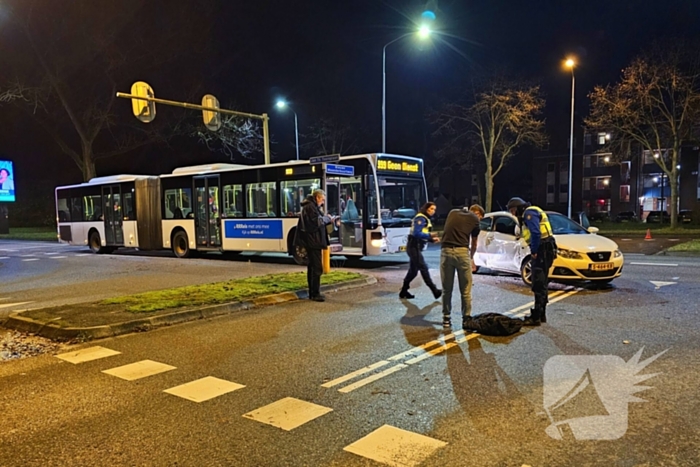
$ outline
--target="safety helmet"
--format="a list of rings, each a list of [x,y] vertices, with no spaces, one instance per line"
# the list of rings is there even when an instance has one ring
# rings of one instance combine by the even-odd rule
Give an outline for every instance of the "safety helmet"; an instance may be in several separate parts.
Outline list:
[[[507,209],[509,210],[515,208],[525,209],[526,208],[530,206],[530,204],[518,197],[512,197],[507,204]]]

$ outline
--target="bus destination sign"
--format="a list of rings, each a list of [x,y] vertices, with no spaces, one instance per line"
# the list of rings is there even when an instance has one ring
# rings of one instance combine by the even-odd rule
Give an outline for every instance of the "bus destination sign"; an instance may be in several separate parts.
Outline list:
[[[377,162],[377,170],[381,171],[397,173],[420,174],[421,172],[421,164],[418,162],[407,161],[403,161],[387,159],[379,159]]]

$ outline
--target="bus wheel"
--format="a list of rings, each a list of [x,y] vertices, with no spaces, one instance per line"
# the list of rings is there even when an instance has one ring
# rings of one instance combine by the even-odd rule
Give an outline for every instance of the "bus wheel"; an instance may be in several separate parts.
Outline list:
[[[185,258],[190,257],[192,253],[189,247],[189,241],[186,232],[180,230],[173,235],[172,242],[172,249],[175,255],[179,258]]]
[[[302,246],[294,246],[293,257],[296,263],[300,265],[308,265],[308,260],[309,262],[308,255],[306,249]]]
[[[91,231],[89,238],[89,247],[92,252],[96,254],[102,253],[106,250],[102,247],[100,236],[97,231]]]

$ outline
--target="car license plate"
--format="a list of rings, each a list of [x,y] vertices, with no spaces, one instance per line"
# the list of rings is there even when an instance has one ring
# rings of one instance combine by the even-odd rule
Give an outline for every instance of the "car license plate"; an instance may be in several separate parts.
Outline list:
[[[612,263],[594,263],[590,265],[590,270],[595,271],[605,271],[610,270],[614,268],[614,264]]]
[[[399,246],[399,251],[406,251],[406,246]]]

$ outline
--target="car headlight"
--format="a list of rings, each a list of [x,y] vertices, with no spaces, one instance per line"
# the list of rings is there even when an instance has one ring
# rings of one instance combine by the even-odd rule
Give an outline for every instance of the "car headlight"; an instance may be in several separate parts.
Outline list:
[[[616,258],[622,257],[622,253],[620,249],[616,249],[614,252],[613,257]]]
[[[583,259],[582,255],[579,253],[575,251],[559,248],[557,250],[557,255],[563,258],[570,259]]]

